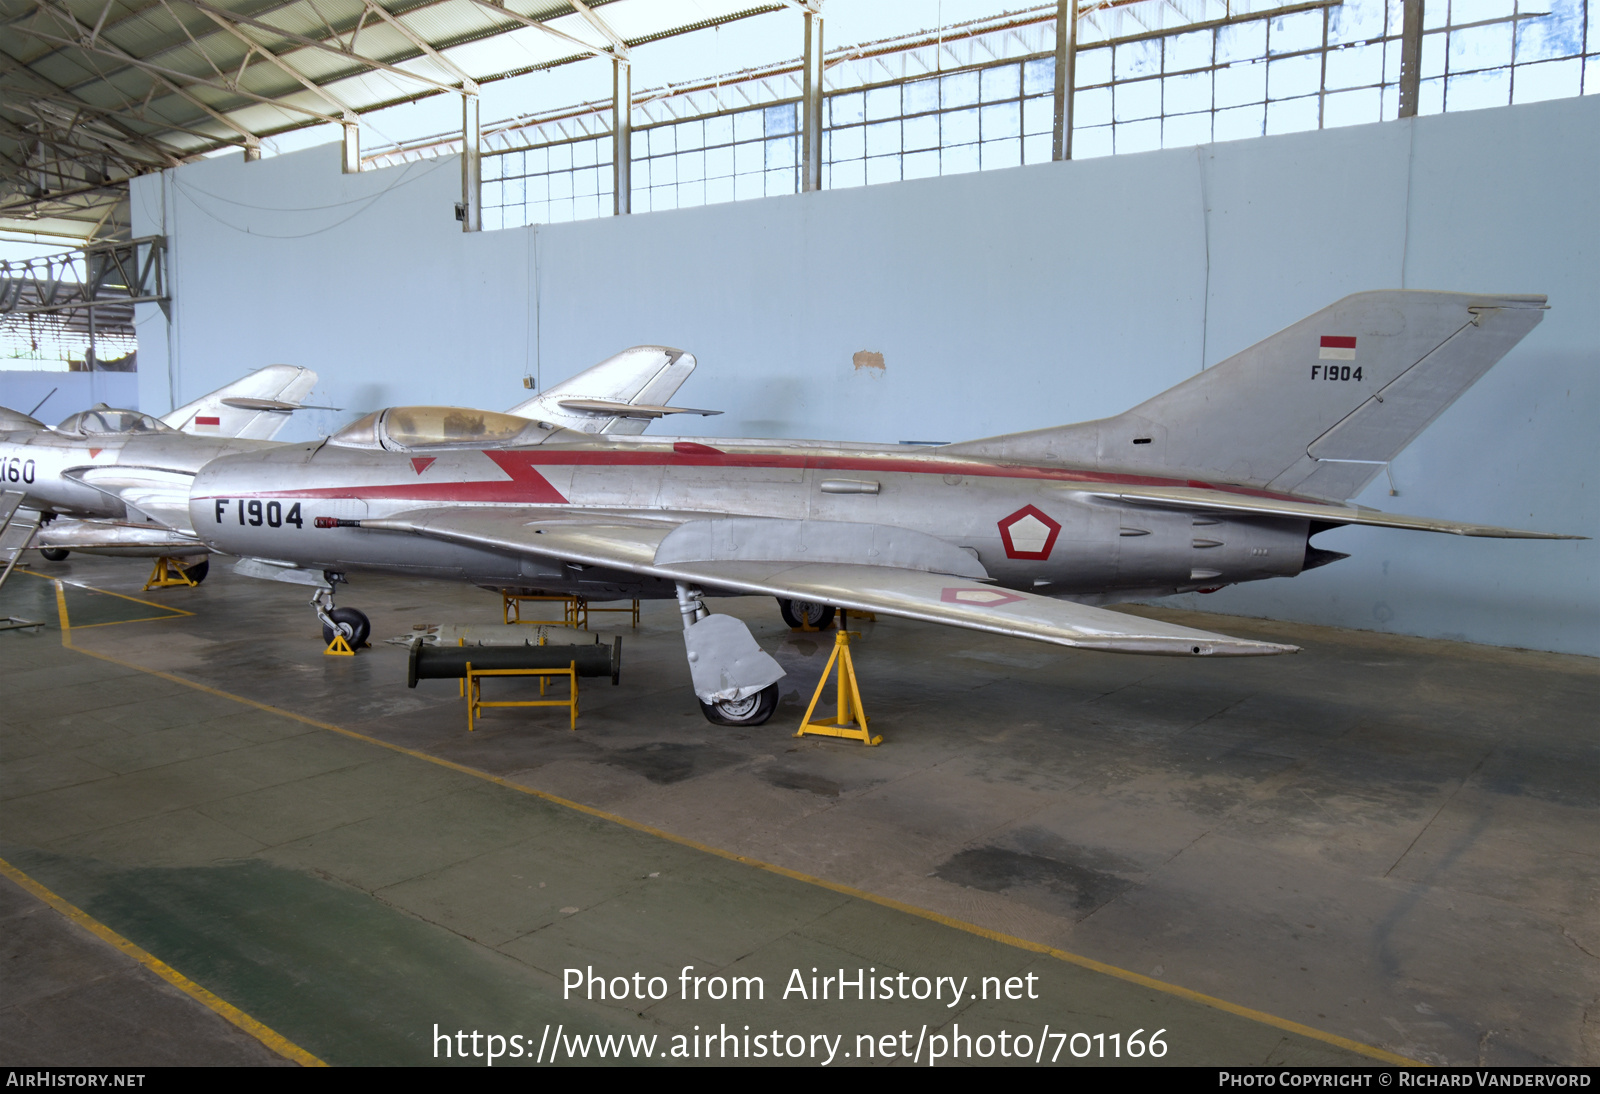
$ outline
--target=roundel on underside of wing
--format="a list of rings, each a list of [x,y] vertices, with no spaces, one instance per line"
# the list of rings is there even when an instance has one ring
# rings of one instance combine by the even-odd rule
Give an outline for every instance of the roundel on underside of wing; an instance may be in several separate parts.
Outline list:
[[[1049,558],[1061,529],[1062,525],[1034,506],[1028,505],[1001,519],[998,526],[1007,558],[1023,560],[1045,560]]]

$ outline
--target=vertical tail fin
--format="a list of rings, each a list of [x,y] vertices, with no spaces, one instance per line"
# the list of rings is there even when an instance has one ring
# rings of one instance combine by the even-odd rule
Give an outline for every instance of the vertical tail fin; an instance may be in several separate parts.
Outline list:
[[[308,369],[279,364],[262,368],[162,417],[163,423],[185,432],[208,435],[271,440],[288,421],[291,413],[312,392],[319,375]]]
[[[686,380],[697,365],[694,356],[681,350],[659,346],[637,346],[620,352],[510,409],[509,413],[591,433],[641,434]],[[619,413],[615,404],[650,407],[650,416],[632,417]],[[707,413],[673,408],[672,412]]]
[[[948,446],[948,451],[1003,459],[1066,463],[1111,471],[1211,480],[1342,501],[1357,494],[1398,453],[1526,335],[1542,318],[1546,297],[1389,290],[1351,295],[1116,417]]]

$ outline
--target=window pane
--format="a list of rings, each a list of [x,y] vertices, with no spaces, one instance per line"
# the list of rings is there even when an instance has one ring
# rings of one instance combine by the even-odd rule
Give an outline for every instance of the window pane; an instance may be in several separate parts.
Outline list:
[[[797,132],[797,111],[796,104],[790,103],[765,108],[762,112],[764,123],[764,135],[770,137],[793,134]]]
[[[1161,135],[1161,123],[1158,118],[1144,121],[1115,125],[1114,146],[1117,154],[1131,153],[1156,149],[1160,147]]]
[[[908,119],[902,123],[903,135],[903,147],[907,150],[930,149],[939,147],[939,116],[930,114]]]
[[[1323,13],[1320,9],[1292,14],[1270,20],[1269,39],[1271,53],[1275,55],[1302,51],[1319,47],[1322,42]]]
[[[1163,120],[1162,145],[1168,148],[1192,146],[1211,142],[1211,113],[1205,112],[1168,117]]]
[[[1332,89],[1367,86],[1382,83],[1383,45],[1362,45],[1330,51],[1327,56],[1327,88]]]
[[[1267,67],[1265,63],[1235,65],[1216,71],[1214,77],[1214,96],[1217,107],[1222,108],[1259,101],[1265,98],[1265,76]]]
[[[1119,122],[1155,117],[1161,113],[1161,80],[1146,80],[1129,84],[1119,84],[1114,87],[1115,120]],[[1121,150],[1119,136],[1117,149]]]
[[[871,124],[866,127],[866,152],[869,157],[897,153],[901,152],[901,123],[897,120]]]
[[[866,180],[869,185],[887,182],[900,181],[901,177],[900,169],[901,159],[899,155],[871,157],[866,160]]]
[[[1112,151],[1111,126],[1106,125],[1081,129],[1074,127],[1072,154],[1074,159],[1086,159],[1110,155]]]
[[[1507,22],[1449,32],[1449,70],[1453,73],[1509,65],[1512,59],[1512,23]]]
[[[1508,105],[1510,97],[1510,72],[1506,68],[1485,72],[1449,77],[1446,88],[1445,109],[1450,112]]]
[[[1163,80],[1163,104],[1165,112],[1170,115],[1211,109],[1212,103],[1211,88],[1212,72],[1206,71],[1168,77]]]
[[[1570,59],[1517,67],[1514,71],[1513,93],[1515,102],[1522,103],[1579,95],[1582,72],[1580,58]]]
[[[1212,31],[1199,31],[1169,37],[1164,44],[1164,70],[1168,72],[1181,71],[1211,65],[1213,37]]]
[[[864,100],[864,92],[849,93],[831,96],[828,100],[829,106],[829,126],[835,127],[857,123],[863,120]]]
[[[940,153],[936,150],[907,154],[902,157],[902,178],[909,179],[931,177],[939,174],[940,164]]]
[[[1266,20],[1253,20],[1245,23],[1219,28],[1216,32],[1216,63],[1221,64],[1264,56],[1266,49]]]
[[[942,77],[940,81],[941,87],[941,106],[946,108],[971,105],[977,103],[979,96],[979,76],[977,72],[965,72]]]
[[[1023,133],[1028,134],[1052,133],[1054,123],[1054,95],[1026,99],[1023,103]]]
[[[1112,92],[1110,88],[1098,88],[1075,93],[1073,106],[1074,112],[1074,128],[1087,128],[1111,123]]]
[[[835,164],[833,168],[831,186],[837,188],[845,188],[865,185],[865,175],[864,160],[857,159],[852,161]]]
[[[939,109],[939,82],[937,78],[920,80],[906,85],[902,88],[904,113],[908,115],[922,113]]]
[[[1303,56],[1270,61],[1268,65],[1268,83],[1269,99],[1286,99],[1318,92],[1321,78],[1321,58],[1317,53]]]
[[[1020,66],[1009,65],[983,70],[981,74],[981,98],[984,103],[995,102],[1020,97]]]
[[[1139,76],[1155,74],[1160,71],[1161,59],[1161,41],[1157,39],[1122,44],[1115,47],[1115,79],[1120,80],[1132,79]]]
[[[1519,63],[1566,56],[1574,56],[1583,52],[1582,42],[1584,13],[1579,0],[1548,0],[1549,16],[1519,21],[1516,34],[1516,59]],[[1600,44],[1600,5],[1593,5],[1589,16],[1591,36]]]
[[[866,120],[873,121],[896,117],[900,114],[901,89],[897,86],[870,89],[866,92],[865,104]]]
[[[944,113],[941,117],[942,144],[946,148],[979,140],[979,113],[977,109],[969,109]]]
[[[984,170],[998,169],[1021,166],[1021,142],[1020,137],[1002,140],[983,142],[981,146],[981,165]]]
[[[1380,92],[1376,87],[1329,94],[1325,97],[1323,123],[1324,128],[1376,122],[1380,120]]]
[[[1020,104],[1015,102],[1007,102],[982,107],[980,112],[981,124],[981,137],[985,141],[1018,137],[1020,133]]]
[[[946,147],[941,154],[941,173],[947,175],[977,171],[979,167],[979,152],[976,143],[952,148]]]
[[[1054,92],[1055,62],[1054,56],[1028,62],[1023,66],[1022,91],[1024,95],[1031,95]]]
[[[1304,98],[1284,100],[1269,103],[1265,131],[1269,134],[1273,134],[1313,130],[1318,127],[1318,96],[1312,95]]]
[[[1081,88],[1108,83],[1111,79],[1111,57],[1112,51],[1108,46],[1096,49],[1081,51],[1077,56],[1074,74],[1075,88]]]
[[[1255,105],[1217,111],[1214,120],[1214,139],[1219,142],[1263,136],[1264,129],[1264,105]]]

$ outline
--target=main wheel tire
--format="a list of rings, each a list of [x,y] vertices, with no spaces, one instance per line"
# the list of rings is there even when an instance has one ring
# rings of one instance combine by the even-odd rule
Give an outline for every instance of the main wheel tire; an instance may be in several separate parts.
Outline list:
[[[327,614],[343,631],[347,628],[346,640],[352,649],[358,649],[366,644],[370,634],[370,621],[361,611],[351,608],[335,608]],[[324,644],[331,644],[335,635],[334,629],[325,624],[322,628]]]
[[[835,609],[832,605],[815,602],[777,598],[782,616],[787,625],[794,629],[808,628],[814,630],[822,630],[829,626],[834,619]]]
[[[779,685],[775,682],[760,691],[743,699],[700,704],[705,717],[714,724],[730,726],[753,726],[765,724],[776,710],[779,698]]]
[[[40,548],[40,554],[47,560],[54,562],[64,561],[69,555],[69,549],[53,548]]]
[[[183,573],[194,583],[198,584],[204,581],[209,571],[209,557],[202,557],[199,561],[187,566],[182,566]]]

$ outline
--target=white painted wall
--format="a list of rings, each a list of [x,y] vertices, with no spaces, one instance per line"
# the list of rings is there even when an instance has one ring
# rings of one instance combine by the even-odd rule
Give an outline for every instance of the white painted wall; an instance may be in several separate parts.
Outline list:
[[[135,232],[170,236],[174,320],[140,323],[141,407],[158,412],[217,386],[244,369],[284,360],[322,373],[317,398],[347,409],[291,426],[308,436],[383,404],[437,402],[502,408],[521,400],[524,372],[551,384],[629,344],[664,343],[690,348],[702,363],[679,400],[729,412],[685,426],[707,434],[951,441],[1114,414],[1352,291],[1389,287],[1550,294],[1546,321],[1393,464],[1396,498],[1383,478],[1359,501],[1392,510],[1600,536],[1600,98],[1591,97],[1345,129],[544,227],[464,235],[452,217],[460,180],[455,159],[353,176],[339,175],[336,146],[250,163],[220,158],[134,181]],[[1600,567],[1595,543],[1504,542],[1345,528],[1318,540],[1356,557],[1303,576],[1188,599],[1204,609],[1600,655]],[[857,350],[882,352],[886,370],[855,370]]]

